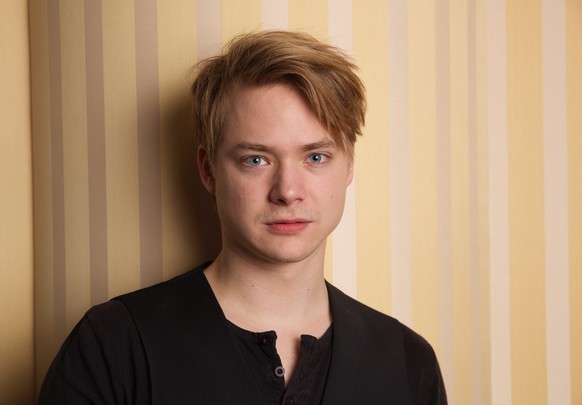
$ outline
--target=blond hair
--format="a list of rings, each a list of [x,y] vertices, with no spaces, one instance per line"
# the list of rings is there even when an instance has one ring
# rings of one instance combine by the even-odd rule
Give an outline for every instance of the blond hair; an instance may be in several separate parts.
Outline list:
[[[200,144],[208,154],[210,162],[214,162],[218,145],[227,121],[231,99],[230,94],[238,84],[253,86],[277,83],[290,84],[303,94],[317,118],[330,134],[340,150],[344,151],[351,160],[357,135],[361,135],[361,128],[364,123],[366,106],[364,85],[355,73],[357,68],[350,58],[337,48],[319,41],[307,34],[287,31],[264,31],[238,36],[228,43],[221,55],[204,60],[196,66],[197,74],[192,86],[192,96],[194,115],[194,127]]]

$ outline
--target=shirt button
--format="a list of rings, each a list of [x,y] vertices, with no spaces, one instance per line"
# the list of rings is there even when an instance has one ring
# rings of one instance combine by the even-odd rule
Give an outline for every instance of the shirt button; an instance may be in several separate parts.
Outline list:
[[[285,369],[281,366],[277,366],[274,370],[275,375],[278,377],[283,377],[285,373]]]
[[[290,396],[286,399],[285,404],[286,405],[294,405],[296,404],[295,400],[293,396]]]
[[[260,342],[263,346],[267,346],[271,344],[273,340],[271,336],[267,334],[265,334],[260,337]]]

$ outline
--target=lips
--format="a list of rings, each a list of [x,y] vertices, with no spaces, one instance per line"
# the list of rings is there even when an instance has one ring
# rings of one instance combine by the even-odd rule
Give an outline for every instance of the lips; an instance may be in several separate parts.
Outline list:
[[[310,221],[302,219],[280,219],[282,220],[277,220],[267,223],[268,228],[274,233],[288,235],[292,235],[297,233],[305,229],[310,225]]]

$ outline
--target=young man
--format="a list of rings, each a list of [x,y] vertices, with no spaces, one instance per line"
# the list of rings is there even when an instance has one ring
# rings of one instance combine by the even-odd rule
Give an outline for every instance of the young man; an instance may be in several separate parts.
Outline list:
[[[325,282],[323,274],[325,242],[342,217],[346,188],[352,180],[354,143],[364,121],[365,102],[363,85],[354,72],[355,67],[340,51],[303,34],[273,31],[245,35],[234,40],[223,54],[202,63],[192,88],[196,129],[200,143],[197,160],[203,185],[214,197],[221,224],[222,250],[214,261],[167,282],[117,298],[90,310],[66,341],[46,377],[39,403],[274,404],[446,404],[446,396],[436,357],[428,342],[400,323],[353,300]]]

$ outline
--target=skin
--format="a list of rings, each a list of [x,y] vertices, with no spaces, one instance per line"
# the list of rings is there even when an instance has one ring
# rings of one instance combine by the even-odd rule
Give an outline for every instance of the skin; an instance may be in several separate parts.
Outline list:
[[[343,212],[346,188],[353,179],[353,164],[346,154],[337,148],[330,135],[317,119],[301,94],[290,85],[273,84],[256,87],[238,87],[234,93],[231,114],[217,149],[215,161],[210,163],[203,147],[198,150],[198,163],[202,181],[208,191],[214,195],[221,225],[223,247],[218,257],[204,272],[228,320],[245,329],[255,331],[275,330],[278,336],[277,349],[286,370],[286,382],[292,377],[299,357],[300,334],[322,335],[332,322],[323,272],[326,239],[340,221]]]

